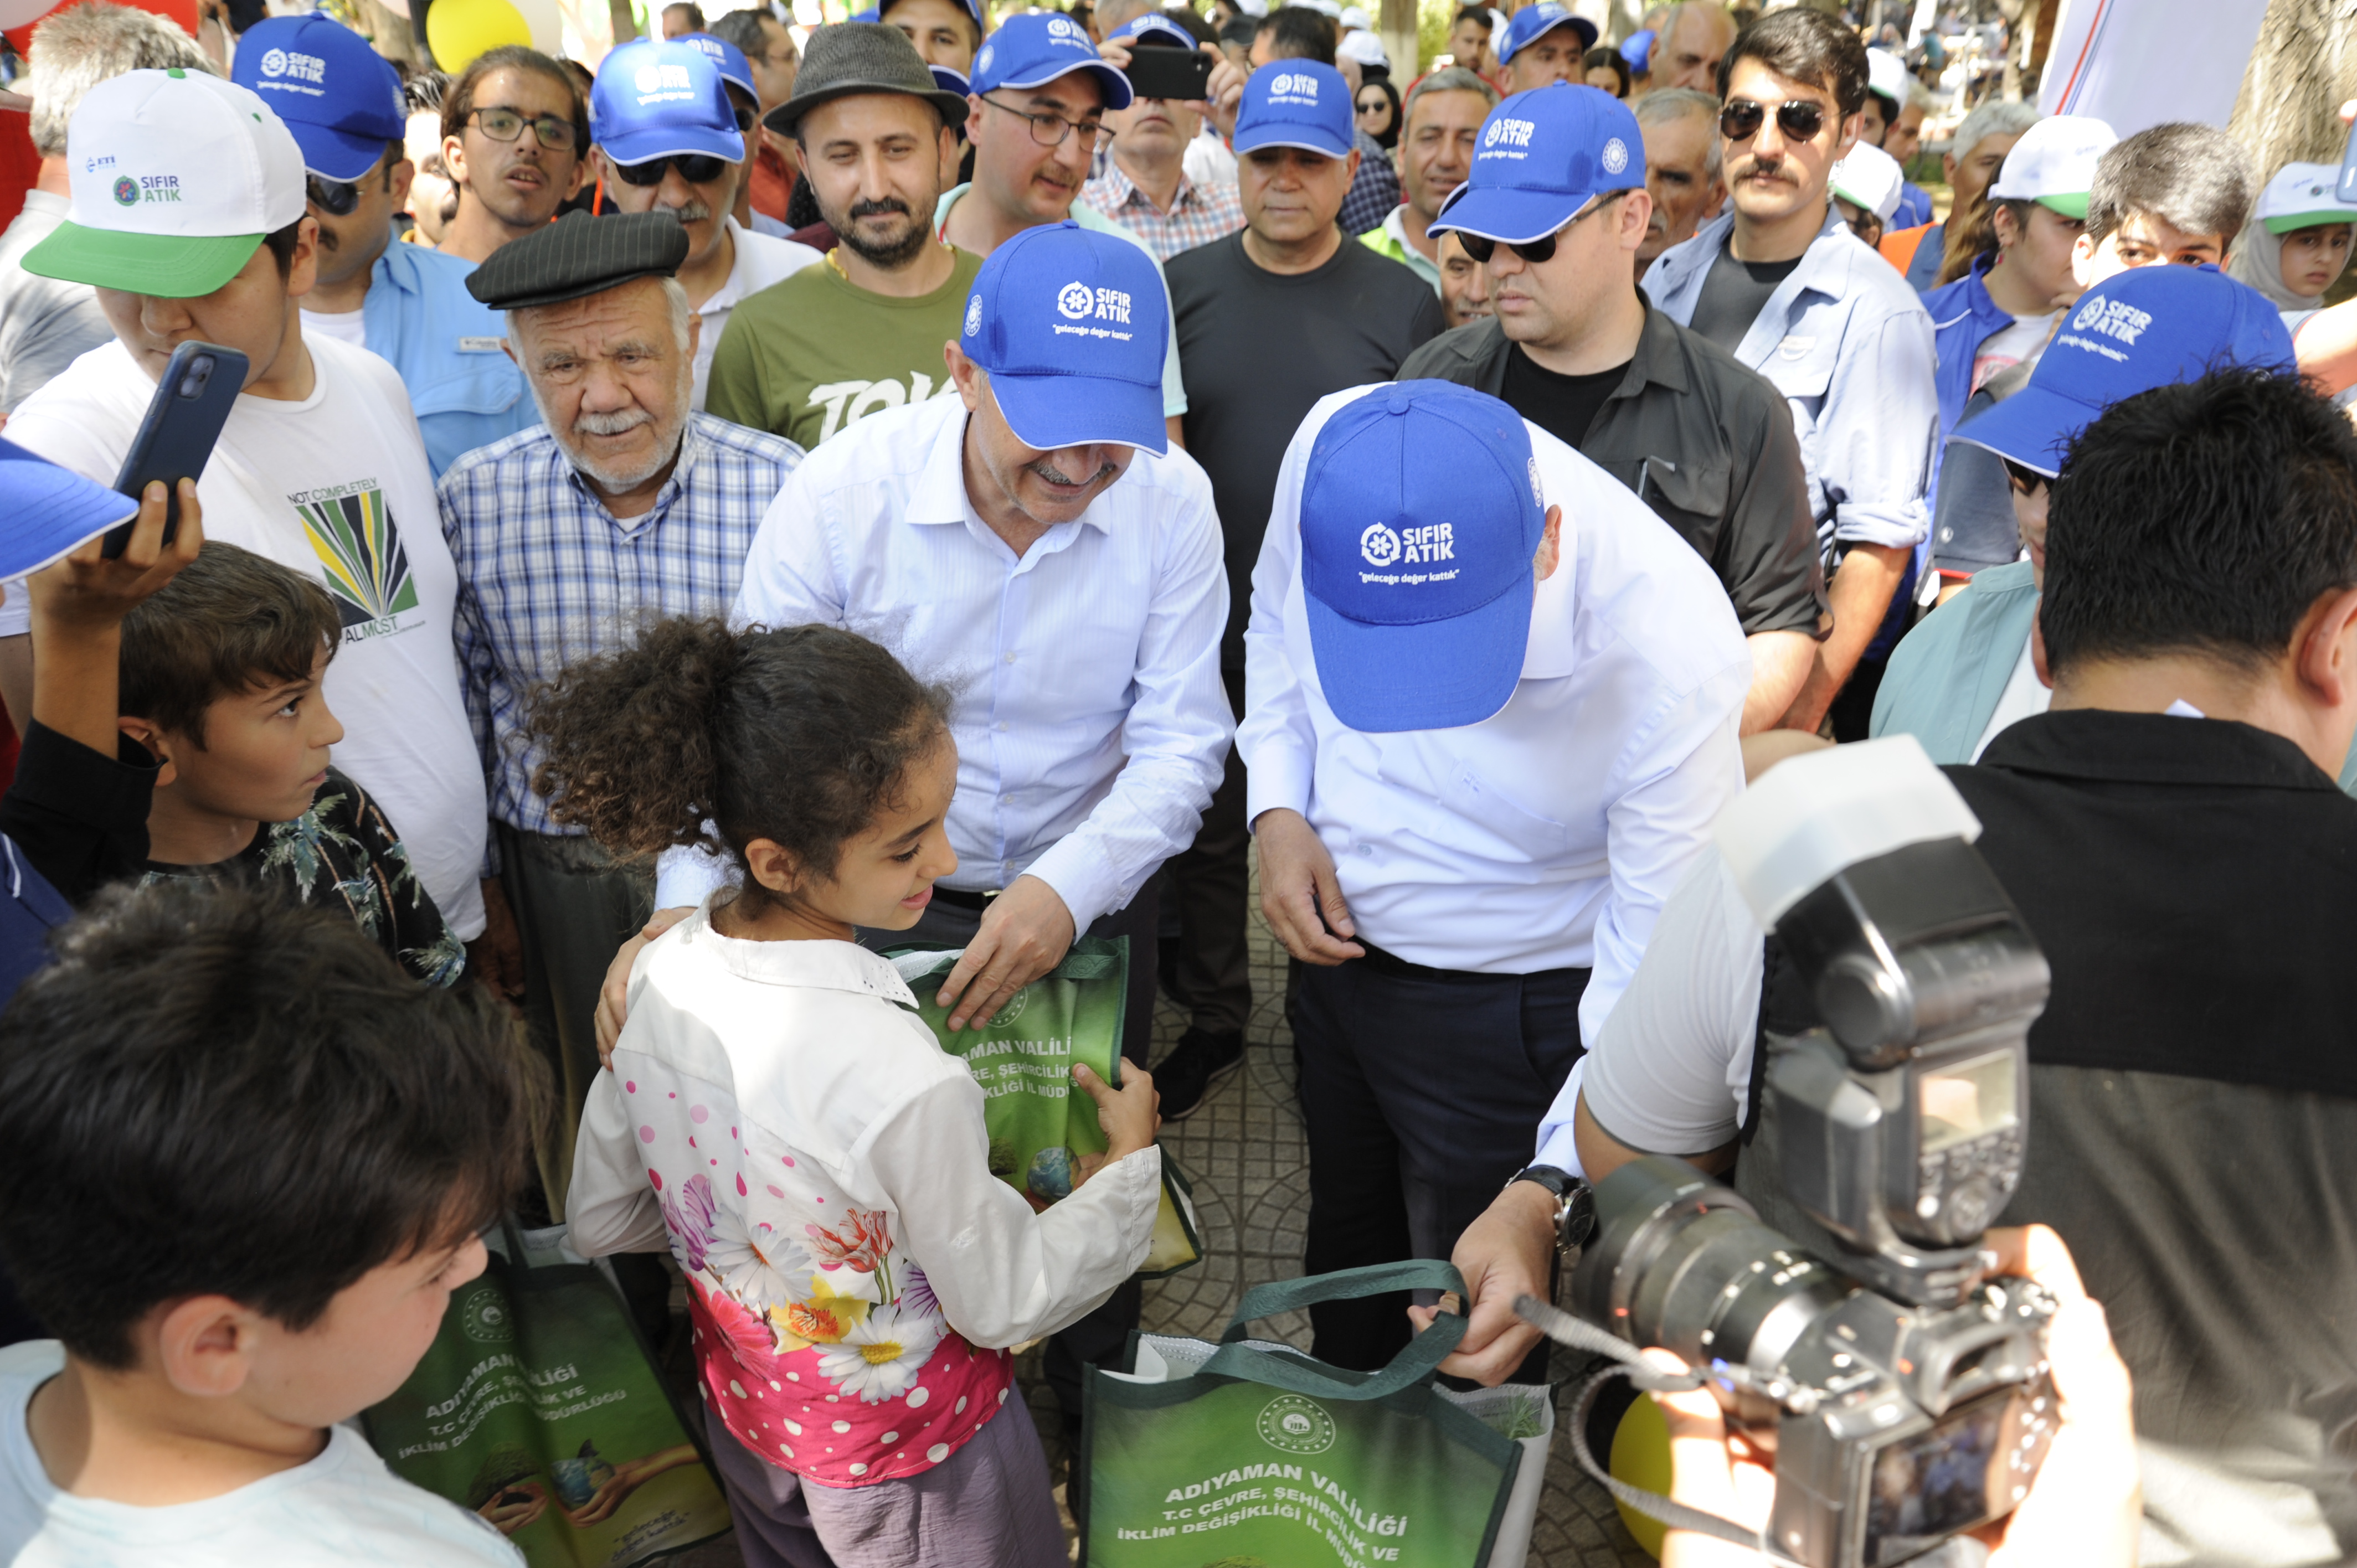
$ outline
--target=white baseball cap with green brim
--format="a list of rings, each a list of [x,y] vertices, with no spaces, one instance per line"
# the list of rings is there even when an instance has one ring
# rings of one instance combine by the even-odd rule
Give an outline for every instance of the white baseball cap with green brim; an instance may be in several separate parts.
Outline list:
[[[2357,209],[2338,199],[2339,166],[2314,163],[2290,163],[2282,167],[2266,185],[2255,215],[2269,232],[2279,235],[2321,224],[2357,222]]]
[[[1998,177],[1986,190],[1988,201],[2029,200],[2047,207],[2067,218],[2085,220],[2097,162],[2120,139],[2106,122],[2088,116],[2057,115],[2040,120],[2022,134],[2004,159]]]
[[[25,270],[38,275],[160,298],[211,295],[240,273],[266,235],[298,220],[306,212],[306,175],[302,154],[291,133],[256,93],[210,74],[176,70],[136,70],[98,84],[83,98],[69,124],[67,144],[70,199],[69,218],[22,258]]]

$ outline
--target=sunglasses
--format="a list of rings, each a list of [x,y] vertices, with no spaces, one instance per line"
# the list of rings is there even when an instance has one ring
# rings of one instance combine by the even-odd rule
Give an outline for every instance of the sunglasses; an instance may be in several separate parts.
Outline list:
[[[2017,492],[2027,497],[2050,483],[2049,477],[2029,468],[2009,458],[2001,458],[2010,484]]]
[[[309,201],[328,214],[339,218],[350,216],[356,209],[360,198],[359,182],[328,180],[317,176],[307,176],[307,197]]]
[[[636,164],[617,164],[616,170],[622,182],[637,187],[651,187],[661,183],[667,168],[675,166],[683,181],[692,185],[709,183],[720,177],[728,166],[725,160],[710,155],[671,155]]]
[[[1811,101],[1785,101],[1776,105],[1774,111],[1779,130],[1787,140],[1806,142],[1817,136],[1826,124],[1824,105]],[[1722,109],[1718,122],[1721,135],[1729,141],[1743,142],[1756,134],[1765,121],[1768,106],[1747,98],[1729,101]]]
[[[1561,235],[1596,209],[1604,199],[1600,197],[1591,200],[1555,231],[1532,241],[1507,242],[1461,231],[1457,231],[1459,243],[1469,256],[1478,263],[1488,264],[1499,248],[1510,250],[1530,264],[1544,264],[1555,256]]]

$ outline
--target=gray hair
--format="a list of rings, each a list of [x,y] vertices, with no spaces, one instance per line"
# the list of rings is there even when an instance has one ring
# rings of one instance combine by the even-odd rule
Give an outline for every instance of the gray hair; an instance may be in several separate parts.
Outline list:
[[[100,0],[87,0],[48,16],[35,30],[31,42],[30,133],[37,150],[44,158],[64,156],[70,121],[85,95],[98,84],[138,69],[198,70],[213,76],[221,73],[195,40],[174,21],[153,13]]]
[[[1722,148],[1715,125],[1720,111],[1720,101],[1712,94],[1691,89],[1661,89],[1653,91],[1636,101],[1633,111],[1641,127],[1695,116],[1711,124],[1711,133],[1706,138],[1706,173],[1714,180],[1722,177]]]
[[[2089,197],[2084,231],[2099,243],[2135,212],[2151,213],[2189,234],[2217,233],[2230,240],[2243,230],[2254,201],[2254,181],[2249,159],[2238,141],[2214,127],[2187,121],[2156,125],[2126,137],[2106,151],[2097,163]]]
[[[1414,84],[1402,103],[1399,125],[1404,132],[1415,103],[1427,93],[1437,91],[1469,91],[1478,93],[1493,108],[1499,101],[1499,94],[1493,86],[1470,69],[1452,65],[1429,73]]]
[[[1993,100],[1983,102],[1965,116],[1949,142],[1952,156],[1961,163],[1981,141],[1992,135],[2018,136],[2043,117],[2032,103]]]

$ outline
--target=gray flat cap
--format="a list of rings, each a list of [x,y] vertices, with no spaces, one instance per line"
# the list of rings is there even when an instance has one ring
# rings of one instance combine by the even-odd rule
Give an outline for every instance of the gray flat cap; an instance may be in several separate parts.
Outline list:
[[[501,247],[467,277],[468,289],[478,300],[496,310],[516,310],[584,297],[642,276],[673,277],[689,252],[688,237],[673,213],[663,211],[597,217],[577,210]]]
[[[898,92],[923,99],[934,106],[947,127],[963,124],[970,113],[965,96],[942,89],[908,38],[896,28],[877,23],[845,22],[819,27],[810,38],[797,78],[794,95],[767,113],[763,125],[782,135],[791,135],[804,113],[838,98],[860,93]]]

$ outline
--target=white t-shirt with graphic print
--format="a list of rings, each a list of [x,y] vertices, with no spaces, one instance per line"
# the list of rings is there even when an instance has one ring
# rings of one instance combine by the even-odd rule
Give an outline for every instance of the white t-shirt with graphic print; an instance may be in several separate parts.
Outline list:
[[[324,337],[306,336],[317,376],[311,396],[298,402],[240,396],[199,485],[207,539],[227,541],[324,581],[343,617],[343,641],[325,677],[326,696],[347,735],[334,748],[334,763],[379,800],[450,929],[466,940],[480,934],[485,921],[479,886],[487,822],[484,773],[462,702],[452,633],[457,578],[442,532],[432,475],[407,395],[395,370],[378,356]],[[15,411],[5,438],[102,483],[112,484],[140,424],[156,384],[118,341],[83,355]],[[0,618],[0,636],[25,631],[24,596],[13,583]]]

